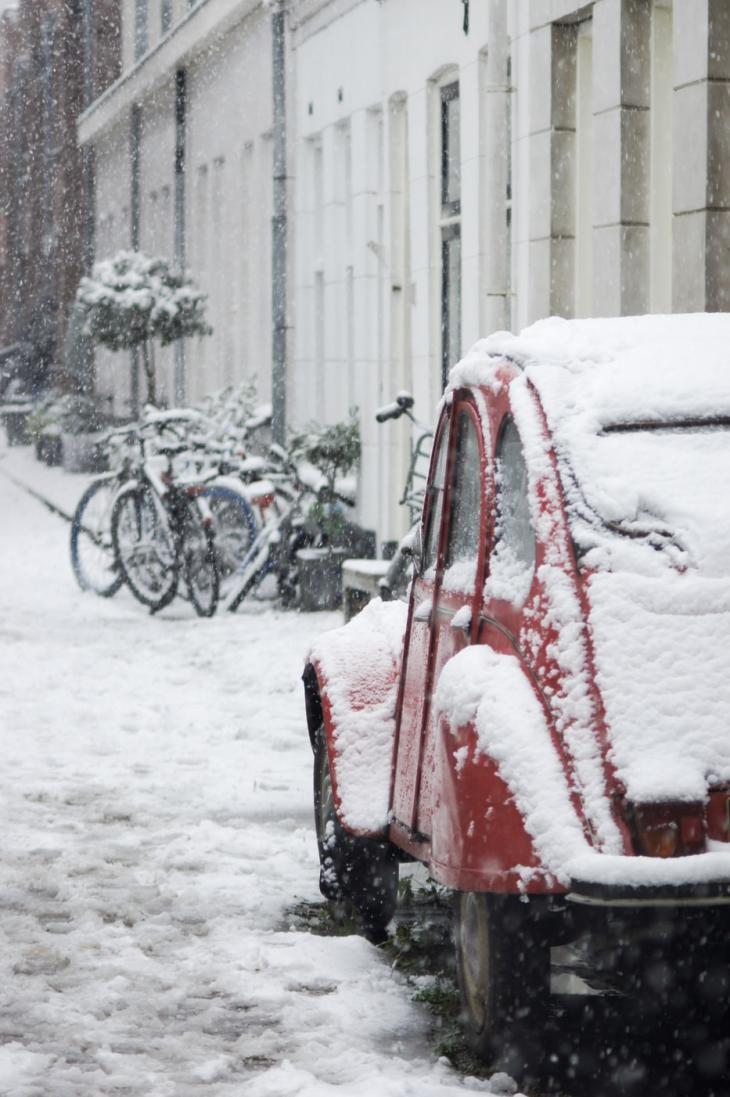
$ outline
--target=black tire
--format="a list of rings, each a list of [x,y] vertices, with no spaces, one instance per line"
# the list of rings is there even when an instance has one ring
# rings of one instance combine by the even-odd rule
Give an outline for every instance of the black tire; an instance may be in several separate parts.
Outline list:
[[[112,537],[111,524],[114,501],[120,484],[116,478],[104,478],[93,482],[82,495],[73,516],[70,539],[70,553],[73,572],[81,590],[92,591],[103,597],[111,597],[119,590],[124,581],[117,564]]]
[[[455,895],[454,918],[454,936],[457,969],[464,1025],[471,1047],[478,1057],[521,1079],[537,1067],[536,1056],[541,1045],[541,1033],[546,1023],[549,997],[550,963],[549,941],[539,900],[522,901],[522,897],[471,892],[460,892]]]
[[[274,567],[277,578],[277,591],[280,602],[283,608],[297,608],[300,604],[301,598],[299,568],[297,553],[302,549],[313,547],[316,539],[306,528],[298,526],[289,529],[278,546]]]
[[[120,492],[112,513],[112,537],[119,570],[134,596],[153,611],[159,611],[174,599],[179,581],[179,545],[162,504],[152,489],[146,484],[133,484]]]
[[[333,902],[351,907],[364,936],[374,943],[381,943],[387,938],[387,927],[395,912],[398,886],[398,863],[394,848],[389,843],[351,835],[344,829],[337,816],[335,809],[324,728],[320,725],[314,738],[314,813],[320,863],[320,890],[325,898]]]
[[[211,528],[206,524],[198,507],[192,501],[188,503],[183,525],[182,564],[187,591],[198,616],[205,617],[212,617],[217,609],[219,594],[219,576],[216,556],[215,539]]]

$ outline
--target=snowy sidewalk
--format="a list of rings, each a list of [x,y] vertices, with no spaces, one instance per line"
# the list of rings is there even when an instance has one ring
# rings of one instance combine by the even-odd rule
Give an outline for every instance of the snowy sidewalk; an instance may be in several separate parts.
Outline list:
[[[339,614],[300,615],[255,607],[208,621],[195,618],[182,602],[153,618],[124,591],[108,602],[77,589],[68,562],[68,526],[3,476],[3,469],[72,508],[86,481],[35,465],[27,452],[6,451],[0,442],[0,718],[4,758],[0,770],[0,1094],[12,1097],[198,1097],[325,1097],[447,1097],[470,1090],[489,1091],[487,1082],[462,1081],[434,1056],[423,1035],[429,1024],[378,951],[359,938],[323,938],[279,928],[284,910],[295,898],[318,899],[316,853],[311,818],[311,757],[305,728],[300,677],[304,652],[315,633],[340,622]]]

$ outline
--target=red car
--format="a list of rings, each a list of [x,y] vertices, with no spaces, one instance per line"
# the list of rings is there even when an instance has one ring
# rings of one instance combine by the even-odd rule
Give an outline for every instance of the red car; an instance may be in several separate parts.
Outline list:
[[[552,996],[569,993],[634,995],[650,987],[649,1009],[692,1003],[724,1016],[730,990],[730,494],[730,314],[577,321],[547,320],[516,336],[500,333],[481,342],[455,367],[441,405],[408,605],[375,601],[350,623],[316,641],[304,672],[307,718],[315,759],[314,796],[323,894],[353,904],[368,935],[377,940],[394,912],[399,862],[424,862],[434,880],[454,890],[457,963],[464,1010],[474,1045],[488,1056],[520,1028],[533,1030],[547,1019]]]

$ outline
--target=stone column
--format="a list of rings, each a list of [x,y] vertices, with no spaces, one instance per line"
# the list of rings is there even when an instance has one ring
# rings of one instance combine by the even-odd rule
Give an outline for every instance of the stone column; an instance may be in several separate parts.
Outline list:
[[[526,190],[529,202],[528,224],[529,246],[528,315],[530,321],[549,314],[572,315],[574,307],[575,196],[575,89],[577,32],[575,25],[554,23],[532,29],[529,36],[529,94],[528,179]]]
[[[637,314],[648,310],[650,298],[650,218],[649,197],[650,141],[651,7],[645,0],[597,0],[593,9],[593,97],[594,101],[593,236],[593,310],[596,315],[616,315]]]
[[[510,44],[507,29],[507,13],[505,0],[491,0],[488,17],[488,48],[480,58],[480,173],[482,178],[479,240],[480,268],[479,336],[495,330],[511,327],[511,226],[508,222],[508,190],[511,186],[511,127],[508,115],[511,110],[510,73]]]
[[[725,0],[674,0],[674,41],[673,206],[673,311],[724,311],[730,309],[730,5]]]

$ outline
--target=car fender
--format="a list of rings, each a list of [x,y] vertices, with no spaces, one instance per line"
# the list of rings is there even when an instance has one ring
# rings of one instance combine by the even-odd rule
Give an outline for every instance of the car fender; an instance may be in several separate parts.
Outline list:
[[[481,645],[464,649],[445,665],[435,691],[434,712],[439,724],[437,759],[441,794],[433,816],[431,854],[436,878],[460,890],[482,890],[539,892],[563,890],[569,881],[568,861],[591,850],[563,766],[553,742],[547,711],[518,657]]]
[[[343,826],[351,833],[362,836],[382,836],[387,825],[398,684],[407,611],[406,604],[375,599],[347,624],[320,636],[310,650],[304,671],[305,693],[310,739],[322,724],[326,738],[336,811]]]

